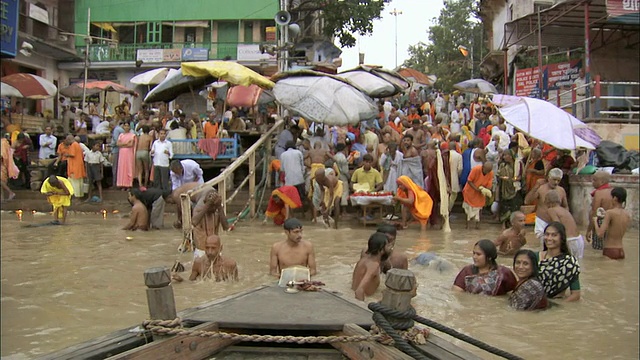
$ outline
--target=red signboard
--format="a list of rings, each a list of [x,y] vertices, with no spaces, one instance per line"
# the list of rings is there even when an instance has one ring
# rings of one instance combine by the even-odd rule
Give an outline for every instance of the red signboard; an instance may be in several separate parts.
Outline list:
[[[607,12],[609,17],[616,17],[621,16],[628,15],[640,12],[640,0],[607,0],[606,5]]]
[[[573,60],[569,62],[557,63],[542,66],[542,74],[543,94],[547,97],[548,90],[556,90],[570,87],[578,76],[579,69],[581,68],[581,60]],[[533,68],[517,69],[515,76],[515,95],[520,96],[524,96],[537,97],[538,90],[538,67]]]

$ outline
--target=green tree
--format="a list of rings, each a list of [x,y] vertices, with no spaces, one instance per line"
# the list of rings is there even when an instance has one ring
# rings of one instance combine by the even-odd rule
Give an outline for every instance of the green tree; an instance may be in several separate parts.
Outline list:
[[[416,70],[427,68],[429,73],[437,76],[436,88],[446,92],[453,91],[453,84],[471,77],[471,59],[473,60],[474,68],[473,75],[478,78],[480,73],[478,65],[481,60],[481,53],[486,54],[486,49],[481,49],[483,28],[477,17],[478,5],[478,0],[446,1],[438,18],[434,20],[434,25],[429,28],[428,33],[429,44],[425,45],[421,43],[409,47],[410,58],[404,62],[404,66],[416,68]],[[469,50],[468,58],[464,56],[457,47],[464,46]]]
[[[324,24],[323,31],[324,35],[331,37],[335,37],[339,40],[342,47],[352,47],[356,45],[356,34],[364,36],[372,34],[373,28],[373,20],[380,18],[385,5],[391,0],[313,0],[293,1],[289,0],[291,5],[289,10],[294,20],[303,21],[306,27],[314,18],[321,18]]]

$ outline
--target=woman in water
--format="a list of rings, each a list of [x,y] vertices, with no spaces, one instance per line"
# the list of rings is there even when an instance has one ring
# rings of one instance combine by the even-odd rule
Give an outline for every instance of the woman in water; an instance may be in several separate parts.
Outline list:
[[[543,251],[539,253],[539,263],[540,279],[549,298],[564,297],[565,302],[576,301],[580,299],[580,284],[579,279],[580,267],[576,258],[571,255],[567,245],[567,239],[565,227],[561,222],[550,222],[544,230],[544,238]],[[569,289],[569,295],[565,297],[566,290]]]
[[[535,252],[527,249],[521,249],[515,254],[513,264],[513,269],[518,279],[516,287],[509,297],[509,305],[516,310],[531,310],[544,309],[549,305],[546,296],[545,289],[538,277],[539,271],[537,258]]]
[[[465,266],[457,275],[452,288],[454,291],[495,296],[503,295],[515,288],[517,282],[513,272],[509,269],[496,263],[497,253],[497,249],[493,242],[489,240],[484,239],[479,241],[474,245],[472,258],[474,264]]]

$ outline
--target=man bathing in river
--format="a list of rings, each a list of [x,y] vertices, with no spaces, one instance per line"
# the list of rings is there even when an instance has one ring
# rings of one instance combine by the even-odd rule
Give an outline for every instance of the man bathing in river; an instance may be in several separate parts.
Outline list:
[[[204,279],[215,279],[216,282],[231,280],[238,281],[238,274],[237,263],[233,259],[222,256],[223,246],[220,239],[217,235],[211,235],[206,239],[204,248],[206,256],[199,257],[194,260],[192,267],[192,271],[189,280],[194,281],[199,278]],[[173,274],[172,279],[180,282],[184,280],[177,274]]]
[[[408,269],[408,259],[405,253],[397,251],[394,252],[394,249],[396,241],[397,230],[395,226],[390,224],[383,224],[378,227],[377,232],[383,234],[387,237],[388,246],[387,250],[381,259],[380,271],[386,274],[388,270],[393,268],[400,269]],[[366,256],[367,249],[363,249],[361,253],[361,259]]]
[[[228,230],[229,226],[222,204],[222,200],[220,196],[214,188],[208,187],[207,189],[195,194],[191,196],[191,201],[196,201],[196,205],[193,207],[192,214],[193,236],[195,244],[195,257],[204,255],[205,243],[209,236],[219,234],[219,229]]]
[[[121,229],[126,230],[141,230],[145,231],[149,230],[149,213],[144,203],[138,198],[139,194],[138,190],[131,189],[129,192],[128,199],[129,203],[131,203],[133,207],[129,218],[129,222]]]
[[[511,214],[510,219],[511,227],[503,231],[494,242],[494,243],[498,250],[498,254],[502,256],[510,256],[515,254],[520,248],[526,244],[525,227],[525,214],[519,211],[516,211]]]
[[[309,267],[311,277],[317,273],[316,268],[315,254],[313,246],[311,242],[302,239],[302,223],[295,218],[290,218],[285,221],[283,225],[284,231],[287,238],[274,244],[271,249],[270,258],[270,274],[274,276],[279,277],[282,270],[296,265],[300,266]]]
[[[596,233],[598,237],[603,237],[606,232],[607,236],[604,240],[603,255],[611,259],[617,260],[625,258],[622,240],[630,224],[631,219],[629,213],[623,208],[626,201],[627,194],[625,188],[617,187],[611,190],[611,194],[613,202],[613,208],[606,211],[602,225],[598,225],[597,219],[593,219]]]
[[[41,188],[41,192],[46,196],[48,201],[53,207],[53,213],[54,219],[53,224],[64,224],[66,221],[67,209],[71,204],[71,198],[74,193],[73,187],[69,180],[60,176],[52,175],[44,181]]]
[[[367,249],[364,255],[357,263],[354,269],[352,277],[352,290],[354,290],[356,299],[364,301],[366,296],[372,296],[380,285],[380,279],[381,265],[383,257],[388,257],[391,247],[385,234],[377,232],[370,236]]]
[[[535,203],[537,204],[536,210],[535,225],[534,231],[537,238],[539,239],[541,248],[544,241],[544,230],[546,226],[551,220],[548,214],[545,199],[547,193],[553,190],[557,191],[560,198],[560,205],[566,209],[568,209],[568,203],[566,193],[563,188],[558,186],[563,176],[562,170],[558,168],[554,168],[548,171],[547,179],[540,179],[525,197],[525,204],[529,205]]]
[[[562,223],[565,227],[567,239],[567,245],[571,253],[575,258],[580,259],[583,257],[584,251],[584,240],[578,229],[577,225],[573,216],[566,208],[560,206],[560,196],[557,190],[562,188],[557,186],[556,190],[547,192],[545,196],[545,204],[547,208],[547,213],[551,221],[556,221]]]

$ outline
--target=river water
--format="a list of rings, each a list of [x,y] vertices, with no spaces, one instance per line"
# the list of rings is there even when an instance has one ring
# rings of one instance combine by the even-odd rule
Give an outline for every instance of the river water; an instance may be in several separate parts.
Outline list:
[[[150,232],[126,232],[120,229],[126,221],[110,213],[105,220],[101,214],[72,214],[66,226],[23,227],[50,221],[49,214],[26,214],[20,222],[15,214],[3,212],[1,223],[1,303],[2,317],[1,356],[5,359],[30,359],[123,328],[138,324],[148,317],[143,272],[153,266],[171,266],[177,258],[183,262],[191,260],[189,255],[178,255],[176,250],[181,242],[179,231],[172,229]],[[435,269],[411,264],[419,285],[413,304],[419,314],[497,347],[528,359],[639,359],[638,318],[638,230],[631,231],[625,238],[627,259],[623,261],[606,260],[590,247],[585,250],[581,273],[582,298],[578,303],[563,304],[542,312],[517,312],[508,308],[507,299],[454,293],[449,289],[459,269],[470,262],[473,243],[482,238],[494,239],[501,229],[496,225],[483,225],[482,230],[465,230],[461,221],[452,221],[453,232],[431,231],[422,239],[417,228],[399,232],[395,251],[406,251],[410,258],[423,251],[434,251],[454,264],[456,269],[440,273]],[[235,283],[188,282],[173,284],[178,311],[259,285],[276,282],[267,274],[270,244],[285,237],[279,227],[243,222],[233,231],[223,235],[224,255],[234,258],[239,263],[240,281]],[[314,242],[319,273],[315,279],[324,281],[329,289],[351,296],[350,284],[353,267],[374,227],[365,228],[354,221],[341,223],[341,230],[327,230],[310,224],[304,228],[304,237]],[[498,358],[454,339],[459,344],[486,359]],[[535,247],[532,228],[527,227],[529,244]],[[500,258],[499,263],[510,265],[512,259]],[[378,301],[381,296],[379,291],[368,301]],[[166,224],[170,224],[174,218],[167,216]]]

